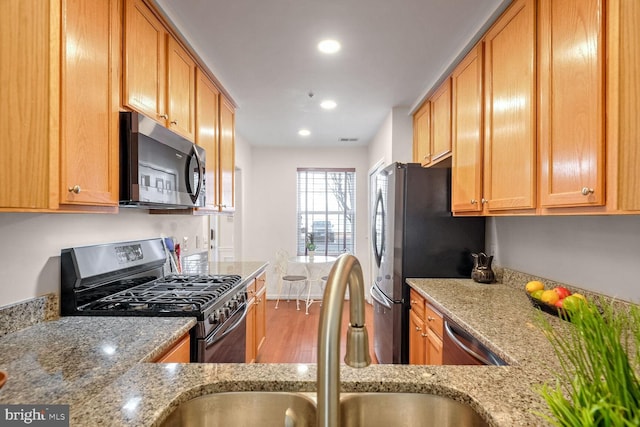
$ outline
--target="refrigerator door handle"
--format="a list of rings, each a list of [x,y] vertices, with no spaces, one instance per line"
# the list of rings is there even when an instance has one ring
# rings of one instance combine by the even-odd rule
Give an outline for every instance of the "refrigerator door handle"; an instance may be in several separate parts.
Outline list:
[[[377,266],[380,267],[382,258],[385,248],[385,233],[386,235],[385,224],[386,220],[385,215],[385,209],[381,190],[379,189],[374,208],[374,218],[372,226],[372,241],[374,254]],[[378,223],[380,226],[380,230],[378,230]],[[378,243],[378,237],[380,238]]]
[[[402,301],[395,301],[390,299],[374,284],[371,288],[370,292],[373,299],[386,308],[391,309],[393,304],[402,303]]]

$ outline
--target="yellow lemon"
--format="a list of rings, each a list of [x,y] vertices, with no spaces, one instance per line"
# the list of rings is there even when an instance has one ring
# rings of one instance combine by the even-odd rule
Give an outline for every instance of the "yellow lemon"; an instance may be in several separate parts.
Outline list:
[[[543,290],[544,289],[544,285],[542,282],[533,280],[535,281],[529,281],[526,285],[526,291],[531,294],[532,293],[539,290]]]
[[[559,297],[557,293],[553,290],[545,290],[541,295],[540,300],[541,298],[541,301],[549,305],[554,305],[559,299]]]

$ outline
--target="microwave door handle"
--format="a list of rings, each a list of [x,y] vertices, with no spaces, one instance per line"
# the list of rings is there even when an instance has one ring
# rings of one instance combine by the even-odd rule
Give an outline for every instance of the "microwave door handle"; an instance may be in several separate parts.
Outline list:
[[[196,199],[197,200],[200,195],[201,192],[203,187],[204,175],[205,172],[199,155],[198,154],[197,149],[196,151],[194,147],[194,155],[196,159],[198,174],[198,183],[197,188],[194,195],[194,203]]]
[[[199,196],[202,187],[203,173],[202,167],[202,163],[195,147],[192,147],[192,150],[189,156],[187,163],[187,177],[186,175],[187,190],[194,204]],[[191,168],[191,161],[195,158],[196,163],[196,167],[198,174],[198,182],[196,188],[194,189],[191,184],[192,183],[193,171]]]

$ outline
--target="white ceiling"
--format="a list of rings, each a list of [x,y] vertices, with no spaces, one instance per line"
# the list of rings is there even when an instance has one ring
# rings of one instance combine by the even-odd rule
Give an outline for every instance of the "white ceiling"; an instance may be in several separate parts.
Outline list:
[[[236,133],[253,146],[310,146],[367,145],[392,108],[400,106],[414,108],[498,11],[504,9],[511,0],[155,0],[237,103]],[[319,52],[315,45],[324,38],[335,38],[343,44],[341,51],[331,56]],[[339,104],[333,111],[322,110],[318,105],[322,99],[333,99]],[[303,138],[296,133],[302,128],[310,129],[311,135]],[[339,142],[339,138],[358,138],[358,142]]]

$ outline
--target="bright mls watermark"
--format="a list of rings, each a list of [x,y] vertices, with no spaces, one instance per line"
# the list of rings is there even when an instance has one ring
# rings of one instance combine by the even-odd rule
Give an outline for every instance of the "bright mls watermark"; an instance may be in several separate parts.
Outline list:
[[[9,426],[27,426],[50,427],[69,427],[69,405],[0,405],[0,427]]]

